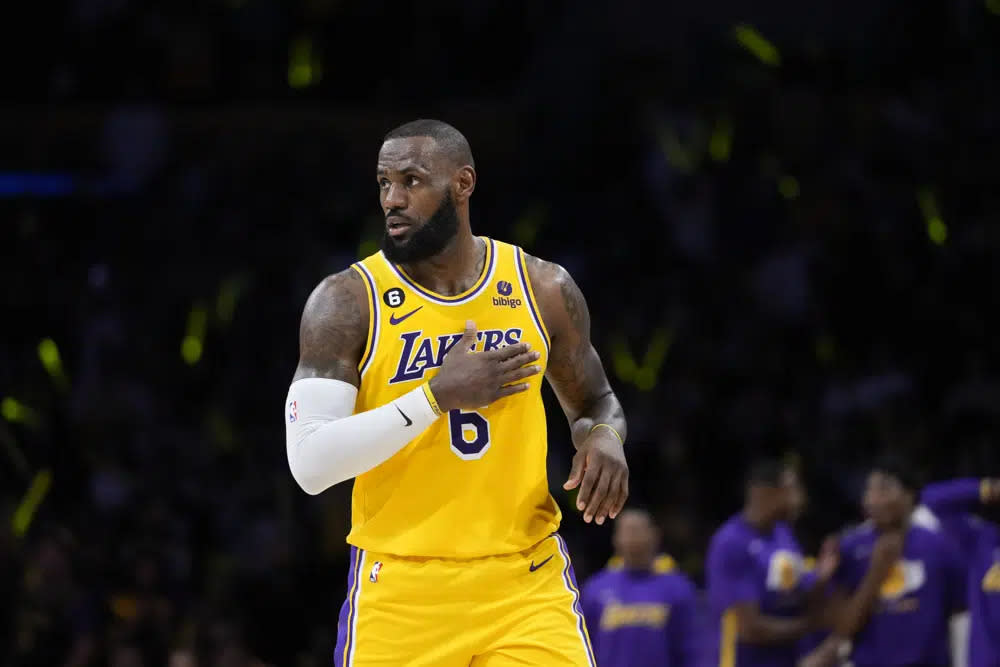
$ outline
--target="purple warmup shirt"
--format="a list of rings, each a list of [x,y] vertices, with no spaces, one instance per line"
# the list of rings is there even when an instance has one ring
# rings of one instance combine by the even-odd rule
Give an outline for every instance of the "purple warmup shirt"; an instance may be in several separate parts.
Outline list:
[[[920,526],[911,525],[905,537],[902,557],[895,565],[883,585],[874,610],[866,624],[853,639],[852,658],[855,667],[943,667],[950,664],[949,635],[949,622],[951,615],[964,608],[965,574],[957,551],[946,536]],[[840,564],[833,579],[838,587],[852,593],[857,589],[868,569],[873,548],[879,534],[871,524],[864,524],[844,537],[841,543]]]
[[[799,641],[782,644],[757,645],[738,640],[734,607],[742,603],[755,603],[764,615],[780,617],[796,617],[804,613],[805,597],[815,578],[805,572],[801,550],[788,524],[778,523],[770,534],[761,534],[739,514],[729,519],[713,536],[709,549],[706,568],[710,612],[714,628],[708,648],[710,658],[706,665],[725,667],[794,667],[799,653]]]
[[[593,576],[587,583],[582,594],[582,604],[597,663],[601,667],[697,667],[696,652],[700,644],[695,618],[695,589],[686,577],[672,568],[670,558],[660,557],[653,572],[629,571],[620,566],[611,565]]]
[[[944,530],[958,545],[967,574],[966,593],[971,620],[969,647],[969,667],[1000,667],[1000,526],[970,515],[981,506],[981,479],[961,479],[928,485],[923,492],[922,501],[941,519]]]

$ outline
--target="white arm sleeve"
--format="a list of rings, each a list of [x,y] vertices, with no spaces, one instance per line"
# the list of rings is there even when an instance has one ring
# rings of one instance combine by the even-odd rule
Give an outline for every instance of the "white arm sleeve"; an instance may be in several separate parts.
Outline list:
[[[358,414],[353,414],[358,389],[347,382],[320,378],[299,379],[291,384],[285,404],[286,446],[289,465],[293,477],[303,490],[313,496],[338,483],[366,472],[388,459],[427,429],[438,417],[420,386],[386,405]]]

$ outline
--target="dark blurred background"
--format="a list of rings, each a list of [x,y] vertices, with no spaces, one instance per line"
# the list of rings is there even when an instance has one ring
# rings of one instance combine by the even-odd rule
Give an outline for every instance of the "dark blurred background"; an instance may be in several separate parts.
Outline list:
[[[813,502],[801,528],[806,550],[856,516],[860,480],[873,454],[887,448],[905,451],[931,477],[1000,471],[995,438],[1000,392],[995,331],[988,328],[1000,257],[1000,2],[872,0],[823,3],[705,1],[695,3],[435,0],[414,4],[341,0],[74,0],[23,5],[24,19],[6,24],[5,101],[0,110],[0,313],[0,663],[7,665],[328,665],[347,569],[349,483],[313,499],[298,490],[287,469],[281,407],[297,358],[298,321],[307,294],[321,278],[376,250],[382,223],[373,175],[382,134],[418,116],[445,119],[468,135],[479,166],[472,227],[567,266],[589,299],[596,345],[628,414],[633,499],[652,507],[665,531],[665,547],[698,582],[708,535],[740,505],[742,468],[755,454],[792,455],[801,464]],[[601,567],[609,555],[610,527],[585,526],[560,489],[572,451],[564,418],[550,402],[550,476],[580,578]]]

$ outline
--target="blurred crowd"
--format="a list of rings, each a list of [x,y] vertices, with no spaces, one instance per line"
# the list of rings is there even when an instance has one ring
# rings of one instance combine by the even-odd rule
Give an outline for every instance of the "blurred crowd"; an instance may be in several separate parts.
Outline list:
[[[633,499],[651,508],[663,530],[665,549],[699,582],[708,536],[741,503],[741,470],[754,455],[791,455],[799,462],[813,495],[803,545],[814,554],[822,535],[856,516],[863,474],[874,452],[892,448],[914,459],[929,478],[1000,470],[994,436],[1000,403],[997,349],[987,328],[1000,244],[998,171],[1000,26],[994,3],[866,3],[856,18],[823,24],[777,2],[760,8],[756,26],[740,26],[721,0],[712,16],[619,3],[609,20],[596,5],[467,3],[440,19],[423,4],[398,15],[390,3],[240,0],[217,4],[72,0],[56,14],[34,7],[39,53],[13,81],[24,105],[3,110],[4,170],[70,174],[72,192],[56,199],[7,191],[3,211],[0,515],[0,663],[7,665],[326,665],[346,580],[349,484],[313,499],[297,490],[286,465],[280,407],[297,359],[297,326],[305,296],[322,277],[377,249],[382,225],[372,171],[382,133],[415,116],[441,117],[468,135],[480,170],[471,215],[475,231],[515,243],[570,270],[589,300],[596,344],[628,415]],[[584,526],[560,489],[571,458],[569,433],[554,401],[550,401],[550,477],[580,578],[600,568],[610,554],[609,527]]]

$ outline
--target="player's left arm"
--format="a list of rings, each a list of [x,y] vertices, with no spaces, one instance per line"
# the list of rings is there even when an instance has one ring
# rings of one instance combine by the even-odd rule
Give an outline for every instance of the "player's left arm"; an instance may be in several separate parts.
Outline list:
[[[590,334],[590,313],[584,296],[568,272],[559,265],[525,255],[528,272],[543,320],[550,337],[550,348],[546,375],[568,420],[576,450],[569,477],[563,487],[568,490],[579,487],[577,506],[584,514],[584,521],[602,524],[606,517],[616,518],[628,497],[628,470],[623,445],[628,432],[623,409],[610,385],[600,358],[592,344]]]

